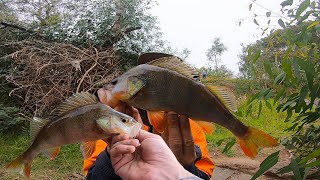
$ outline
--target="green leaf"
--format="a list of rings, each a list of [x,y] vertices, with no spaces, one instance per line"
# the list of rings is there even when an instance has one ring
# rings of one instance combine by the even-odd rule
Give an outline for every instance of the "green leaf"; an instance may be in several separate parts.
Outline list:
[[[296,60],[301,69],[305,71],[306,76],[308,84],[308,86],[311,92],[313,89],[313,83],[315,72],[315,68],[313,64],[309,61],[306,61],[302,59],[295,57],[294,60]]]
[[[295,84],[296,81],[294,77],[293,78],[292,68],[291,61],[288,59],[284,59],[282,62],[282,68],[286,74],[286,78],[287,76],[288,78],[289,79]]]
[[[307,169],[306,167],[304,171],[304,175],[302,179],[303,180],[305,180],[309,174],[309,172],[311,169],[311,167],[307,167]]]
[[[281,151],[278,151],[270,155],[260,164],[260,168],[259,169],[256,173],[251,179],[252,180],[256,179],[257,178],[263,174],[265,172],[275,165],[278,162],[279,158],[279,152]]]
[[[285,72],[282,72],[275,78],[274,83],[276,84],[280,83],[285,77]]]
[[[228,152],[233,146],[236,142],[237,141],[233,138],[230,142],[228,142],[222,152],[223,153]]]
[[[266,16],[269,17],[271,16],[271,12],[269,11],[270,12],[266,12]]]
[[[261,50],[259,50],[255,52],[252,60],[254,64],[256,63],[259,58],[261,54]]]
[[[283,95],[285,93],[285,89],[283,89],[279,92],[278,93],[275,98],[274,101],[274,106],[275,104]]]
[[[317,157],[320,156],[320,148],[316,150],[303,159],[299,162],[300,165],[303,164],[307,163],[308,161]]]
[[[308,93],[308,85],[307,87],[306,85],[302,87],[300,91],[300,97],[298,102],[298,106],[299,105],[303,104],[301,103],[304,102],[305,98]]]
[[[285,0],[287,1],[283,1],[280,5],[283,7],[287,6],[291,6],[293,4],[293,0]]]
[[[319,24],[320,24],[320,21],[316,21],[312,23],[306,28],[309,29]]]
[[[286,28],[284,21],[281,19],[280,20],[279,18],[278,23],[282,28]]]
[[[316,2],[314,1],[312,1],[310,5],[312,9],[315,9],[316,5]]]
[[[313,162],[312,162],[303,166],[304,167],[313,167],[320,166],[320,160],[318,160]]]
[[[303,12],[308,8],[310,4],[310,0],[306,0],[302,2],[299,6],[296,12],[295,18],[298,19]]]
[[[302,178],[299,168],[298,164],[295,159],[292,159],[290,164],[289,167],[290,165],[292,172],[293,170],[294,176],[295,178],[293,179],[299,180],[303,179]]]
[[[269,101],[265,101],[266,106],[272,111],[272,106],[270,102]]]
[[[256,19],[254,18],[253,22],[258,26],[259,26],[259,25]]]
[[[271,67],[271,64],[269,60],[266,60],[262,63],[264,63],[264,68],[265,70],[268,74],[271,79],[275,78],[273,76],[273,75]]]
[[[215,144],[218,146],[220,146],[224,140],[224,139],[220,140]]]
[[[258,119],[261,113],[262,107],[262,101],[260,101],[259,104],[258,117]]]

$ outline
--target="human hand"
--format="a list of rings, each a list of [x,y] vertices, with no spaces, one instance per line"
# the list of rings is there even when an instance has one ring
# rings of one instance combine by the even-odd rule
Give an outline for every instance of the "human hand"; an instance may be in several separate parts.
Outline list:
[[[194,164],[196,157],[194,146],[194,143],[192,135],[188,117],[184,115],[180,115],[180,118],[176,113],[172,112],[168,112],[167,114],[166,112],[166,119],[168,123],[168,126],[165,130],[161,135],[176,157],[177,159],[183,166],[190,165]]]
[[[194,177],[194,175],[185,170],[177,160],[172,152],[161,137],[157,135],[141,130],[140,131],[137,137],[139,139],[131,139],[126,135],[121,135],[113,137],[111,145],[108,149],[112,163],[115,173],[119,175],[123,179],[155,179],[155,177],[158,179],[180,179],[188,177]]]

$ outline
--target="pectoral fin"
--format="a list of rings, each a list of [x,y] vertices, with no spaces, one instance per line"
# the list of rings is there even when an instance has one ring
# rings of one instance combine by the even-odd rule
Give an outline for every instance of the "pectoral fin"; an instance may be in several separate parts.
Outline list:
[[[117,83],[112,90],[112,94],[113,98],[124,101],[129,99],[133,97],[135,95],[145,86],[145,82],[142,80],[136,77],[129,77],[125,79],[122,79],[120,77]]]
[[[81,151],[84,158],[86,159],[90,157],[92,157],[90,156],[94,153],[95,149],[96,141],[87,141],[89,142],[85,142],[81,143],[80,147],[80,151]]]
[[[61,147],[57,147],[55,148],[51,148],[46,150],[42,152],[43,155],[52,160],[54,160],[56,158],[60,151]]]

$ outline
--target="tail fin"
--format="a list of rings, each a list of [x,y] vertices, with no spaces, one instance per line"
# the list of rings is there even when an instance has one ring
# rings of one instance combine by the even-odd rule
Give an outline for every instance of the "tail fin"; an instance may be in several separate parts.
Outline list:
[[[240,138],[238,138],[238,142],[240,145],[242,149],[245,154],[246,155],[251,158],[255,158],[258,153],[258,149],[261,147],[273,147],[278,145],[278,142],[274,138],[267,134],[257,129],[250,127],[249,128],[248,133],[244,136]]]
[[[10,163],[6,166],[6,171],[9,172],[14,172],[19,173],[23,176],[27,176],[29,179],[30,175],[31,167],[31,162],[24,162],[23,158],[22,157],[21,155],[20,157],[19,157]]]

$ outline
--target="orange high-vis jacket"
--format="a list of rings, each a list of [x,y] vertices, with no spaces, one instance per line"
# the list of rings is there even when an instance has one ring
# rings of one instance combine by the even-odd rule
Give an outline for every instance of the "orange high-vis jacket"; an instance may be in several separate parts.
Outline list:
[[[194,144],[196,144],[200,147],[202,155],[201,159],[196,162],[196,167],[200,170],[205,173],[210,177],[211,177],[214,167],[214,163],[209,156],[207,144],[206,139],[204,132],[200,126],[192,120],[188,121],[190,122],[191,132],[194,140]],[[91,157],[88,158],[84,160],[83,170],[84,170],[85,175],[87,175],[88,171],[93,164],[95,163],[96,159],[101,152],[104,151],[107,145],[104,141],[100,140],[97,140],[95,150]],[[147,125],[144,128],[146,131],[147,127],[146,129]]]

